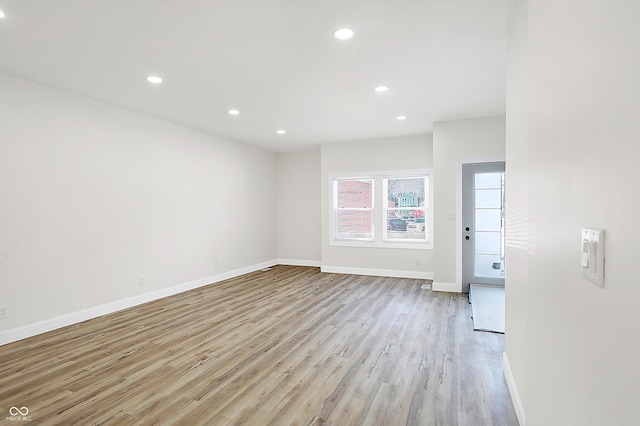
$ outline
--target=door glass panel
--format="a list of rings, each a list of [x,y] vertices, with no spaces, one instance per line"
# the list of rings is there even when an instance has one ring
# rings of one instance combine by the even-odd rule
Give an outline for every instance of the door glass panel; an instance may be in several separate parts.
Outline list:
[[[474,250],[475,268],[475,277],[494,278],[504,278],[504,221],[503,217],[504,199],[504,172],[476,172],[474,176],[475,214]]]
[[[489,255],[475,254],[475,275],[479,277],[499,278],[503,277],[503,270],[501,266],[501,259],[500,255]]]
[[[502,191],[499,189],[477,189],[475,192],[476,208],[500,208],[502,199]]]
[[[475,174],[475,189],[501,189],[501,173],[485,173],[479,172]]]
[[[501,238],[500,232],[475,232],[475,250],[476,254],[487,254],[500,255],[501,249]]]
[[[501,227],[501,209],[476,209],[475,214],[476,215],[475,222],[475,227],[476,231],[500,231]]]

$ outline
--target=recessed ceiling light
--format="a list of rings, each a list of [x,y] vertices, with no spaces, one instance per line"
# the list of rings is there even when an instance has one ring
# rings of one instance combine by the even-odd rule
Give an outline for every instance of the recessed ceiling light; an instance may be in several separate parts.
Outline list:
[[[231,115],[237,115],[239,114],[239,110],[235,109],[231,109],[227,112]]]
[[[281,134],[285,134],[286,132],[285,130],[281,129],[276,131],[278,132],[276,133]]]
[[[407,119],[407,117],[403,115],[400,115],[396,117],[396,120],[401,121],[402,121]]]
[[[349,28],[338,28],[340,29],[336,29],[333,33],[334,37],[340,40],[346,40],[352,38],[354,34],[353,30]]]
[[[147,79],[148,82],[155,84],[159,84],[163,82],[162,78],[161,78],[157,76],[148,76]]]
[[[0,19],[5,18],[5,16],[4,12],[0,10]]]
[[[374,91],[379,93],[383,93],[388,91],[390,87],[382,85],[380,86],[375,87]]]

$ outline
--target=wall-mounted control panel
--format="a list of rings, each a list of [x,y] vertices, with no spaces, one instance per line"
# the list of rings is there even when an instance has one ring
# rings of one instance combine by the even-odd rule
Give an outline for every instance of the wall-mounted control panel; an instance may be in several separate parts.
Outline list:
[[[604,229],[582,228],[582,241],[581,264],[583,277],[600,287],[604,287]]]

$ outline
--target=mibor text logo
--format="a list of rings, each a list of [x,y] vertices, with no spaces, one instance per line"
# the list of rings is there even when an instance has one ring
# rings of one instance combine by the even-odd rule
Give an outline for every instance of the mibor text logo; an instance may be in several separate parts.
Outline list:
[[[30,421],[33,419],[29,415],[29,408],[24,406],[20,407],[12,406],[9,410],[9,416],[7,416],[5,420],[10,421]]]

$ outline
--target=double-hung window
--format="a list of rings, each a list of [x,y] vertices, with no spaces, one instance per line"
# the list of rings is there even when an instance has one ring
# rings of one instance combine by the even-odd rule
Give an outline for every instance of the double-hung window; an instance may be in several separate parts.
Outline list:
[[[331,231],[330,244],[351,246],[405,248],[433,248],[432,227],[433,222],[431,193],[432,189],[431,174],[429,170],[409,170],[374,172],[361,175],[352,174],[331,176],[332,201],[331,206]]]
[[[374,179],[370,178],[339,178],[333,180],[333,194],[335,237],[338,240],[373,241],[374,234],[373,217],[374,187]]]

